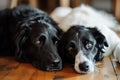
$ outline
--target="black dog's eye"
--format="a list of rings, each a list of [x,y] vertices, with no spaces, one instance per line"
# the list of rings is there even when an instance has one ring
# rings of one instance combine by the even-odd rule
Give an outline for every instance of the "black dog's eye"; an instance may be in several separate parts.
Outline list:
[[[91,49],[93,45],[91,42],[87,42],[85,46],[87,49]]]
[[[38,39],[36,42],[35,40],[35,44],[38,45],[41,43]]]
[[[45,43],[46,37],[45,35],[40,35],[42,36],[39,36],[35,42],[36,45],[43,45]]]

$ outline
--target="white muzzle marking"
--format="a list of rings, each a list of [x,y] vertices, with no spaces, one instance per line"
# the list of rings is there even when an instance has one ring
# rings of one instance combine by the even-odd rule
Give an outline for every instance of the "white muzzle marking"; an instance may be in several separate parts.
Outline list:
[[[79,51],[77,55],[75,57],[75,63],[74,68],[76,72],[81,73],[89,73],[94,71],[94,62],[93,64],[92,60],[90,60],[84,55],[82,51]],[[86,63],[90,66],[89,67],[88,71],[84,71],[80,70],[79,65],[80,64],[84,62],[88,62]]]

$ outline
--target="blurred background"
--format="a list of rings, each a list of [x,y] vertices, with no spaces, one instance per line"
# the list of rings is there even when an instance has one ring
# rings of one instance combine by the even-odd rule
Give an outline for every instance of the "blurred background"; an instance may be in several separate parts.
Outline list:
[[[31,6],[36,7],[45,11],[48,13],[51,13],[56,7],[60,6],[67,7],[71,7],[73,8],[78,6],[83,3],[86,4],[90,5],[97,9],[104,10],[108,12],[113,14],[119,22],[120,20],[120,0],[0,0],[0,9],[8,8],[12,8],[18,5],[22,4],[26,4]]]

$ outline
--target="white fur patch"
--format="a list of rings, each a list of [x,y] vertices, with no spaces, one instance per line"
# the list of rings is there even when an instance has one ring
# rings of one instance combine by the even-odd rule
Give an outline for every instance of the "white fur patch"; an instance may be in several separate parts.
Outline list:
[[[83,53],[82,51],[79,51],[77,55],[75,57],[75,63],[74,68],[76,71],[76,72],[80,73],[84,73],[93,72],[94,70],[94,66],[93,62],[88,59]],[[79,68],[79,64],[84,62],[87,62],[89,66],[89,70],[86,72],[80,70]]]
[[[115,60],[119,62],[120,64],[120,41],[119,43],[115,49],[114,54],[114,56]]]
[[[81,6],[74,8],[73,8],[71,12],[67,14],[61,22],[58,23],[60,23],[59,26],[62,30],[66,31],[73,25],[82,25],[88,27],[97,27],[100,32],[104,35],[108,43],[109,47],[108,46],[105,50],[105,52],[104,56],[108,56],[109,55],[113,52],[117,45],[120,41],[119,37],[116,34],[113,30],[117,30],[120,31],[120,26],[113,16],[111,14],[105,13],[107,12],[97,10],[89,6],[85,5],[81,5]]]

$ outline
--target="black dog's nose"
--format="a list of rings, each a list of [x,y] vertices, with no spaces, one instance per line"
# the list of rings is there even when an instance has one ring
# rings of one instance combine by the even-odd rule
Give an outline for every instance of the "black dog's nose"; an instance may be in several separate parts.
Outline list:
[[[80,70],[83,71],[88,71],[89,69],[89,64],[88,66],[87,62],[82,62],[84,63],[80,63],[79,66]]]
[[[53,67],[57,67],[60,62],[61,61],[57,58],[58,59],[53,60],[51,63]]]

